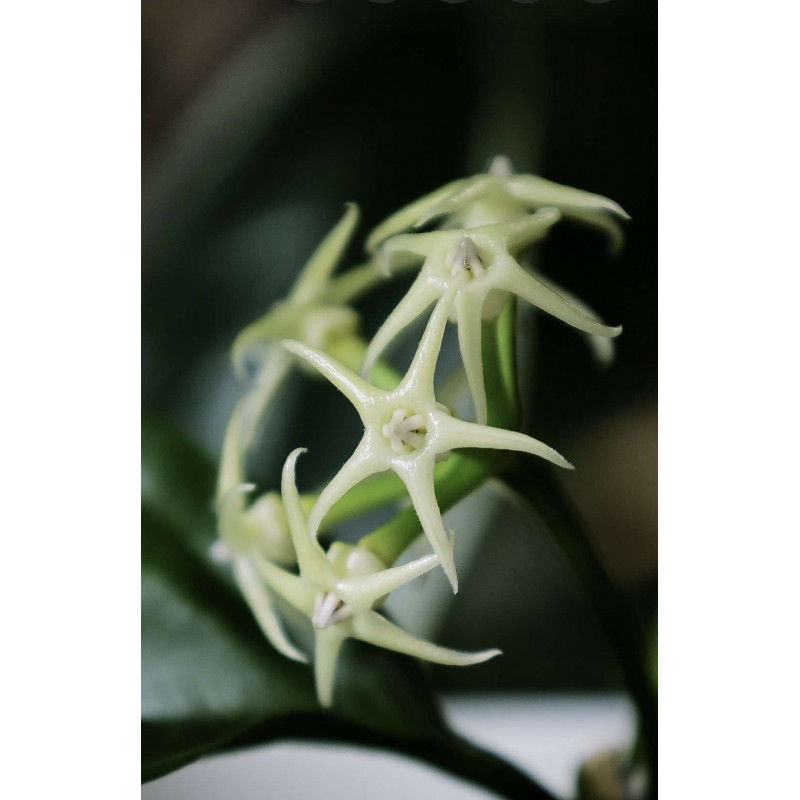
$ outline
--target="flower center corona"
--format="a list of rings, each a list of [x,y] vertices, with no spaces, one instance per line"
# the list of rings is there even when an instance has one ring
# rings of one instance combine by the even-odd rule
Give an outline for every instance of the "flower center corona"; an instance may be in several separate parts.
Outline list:
[[[383,434],[390,440],[392,450],[397,453],[403,453],[420,448],[424,443],[424,437],[427,432],[424,417],[420,414],[409,414],[403,409],[397,409],[393,414],[390,421],[385,424],[382,429]]]
[[[354,610],[333,592],[319,592],[315,598],[314,606],[312,614],[312,623],[316,629],[321,630],[326,628],[352,616]]]
[[[480,277],[486,272],[476,246],[473,240],[468,237],[462,237],[454,244],[447,257],[447,262],[450,267],[451,277],[454,278],[463,273],[470,277]]]

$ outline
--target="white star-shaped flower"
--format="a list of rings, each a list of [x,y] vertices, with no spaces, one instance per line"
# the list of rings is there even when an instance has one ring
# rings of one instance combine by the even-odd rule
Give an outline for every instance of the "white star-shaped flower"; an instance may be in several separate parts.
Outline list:
[[[463,229],[396,235],[383,244],[377,257],[386,269],[423,262],[419,274],[406,294],[378,330],[367,348],[362,366],[362,373],[368,376],[375,361],[394,338],[439,298],[452,288],[456,288],[455,313],[461,355],[475,406],[477,422],[484,423],[487,418],[481,347],[481,319],[496,316],[509,295],[515,295],[572,326],[593,336],[614,337],[621,333],[621,327],[606,326],[558,293],[551,284],[525,270],[512,255],[541,238],[562,216],[556,208],[546,208],[534,214],[504,222]]]
[[[359,322],[358,314],[346,304],[371,285],[383,279],[375,264],[371,262],[348,271],[334,278],[332,274],[340,260],[357,224],[359,213],[356,205],[348,204],[344,215],[320,244],[300,273],[290,293],[285,299],[275,303],[267,313],[244,329],[237,337],[232,348],[232,358],[238,374],[244,376],[247,358],[265,346],[285,338],[297,339],[315,347],[326,350],[337,340],[355,333]]]
[[[431,316],[408,371],[396,388],[390,391],[381,390],[323,353],[296,342],[285,342],[284,346],[321,372],[349,399],[359,414],[366,430],[352,455],[319,495],[309,515],[309,531],[315,537],[323,519],[333,504],[351,488],[371,475],[392,469],[404,482],[421,524],[453,587],[457,592],[457,578],[451,543],[445,531],[434,491],[434,465],[452,450],[459,448],[490,448],[525,452],[542,457],[562,467],[571,468],[570,464],[556,451],[539,441],[521,433],[468,422],[453,417],[446,408],[436,401],[434,390],[434,373],[447,320],[458,285],[444,295]]]
[[[401,232],[420,227],[437,218],[446,218],[439,227],[467,228],[493,221],[498,221],[547,207],[559,208],[564,217],[598,228],[608,236],[612,251],[619,251],[623,242],[623,234],[618,219],[629,220],[629,216],[620,205],[606,197],[555,183],[534,175],[515,174],[508,159],[502,155],[493,160],[488,172],[452,182],[417,200],[396,212],[373,230],[367,240],[367,251],[375,254],[381,242]]]
[[[404,565],[387,569],[373,554],[362,548],[335,543],[326,554],[308,528],[296,488],[295,477],[296,459],[305,450],[297,449],[290,454],[284,466],[282,478],[282,498],[299,566],[299,575],[288,572],[263,557],[255,556],[254,563],[260,575],[272,589],[312,621],[315,632],[314,668],[318,696],[323,706],[331,706],[336,664],[341,647],[346,638],[354,638],[391,650],[445,665],[467,665],[481,663],[501,653],[495,649],[469,653],[441,647],[414,637],[374,610],[390,592],[432,569],[438,562],[436,555],[428,555]]]

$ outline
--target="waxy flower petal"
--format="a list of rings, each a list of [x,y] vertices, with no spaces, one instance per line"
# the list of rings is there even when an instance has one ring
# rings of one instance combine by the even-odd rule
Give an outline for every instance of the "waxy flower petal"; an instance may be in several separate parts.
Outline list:
[[[504,215],[520,216],[530,211],[548,207],[558,208],[565,217],[597,228],[608,236],[612,251],[619,251],[624,238],[618,220],[630,220],[629,216],[620,205],[606,197],[552,182],[535,175],[514,174],[507,159],[497,157],[488,172],[452,182],[398,211],[374,229],[367,240],[368,252],[375,253],[382,242],[397,234],[415,227],[421,227],[438,218],[446,218],[443,227],[471,227],[473,210],[479,207],[481,223],[485,221],[495,207]]]
[[[295,483],[296,460],[304,449],[296,449],[287,459],[282,474],[282,495],[291,534],[298,555],[299,575],[293,575],[259,556],[255,563],[260,575],[273,590],[313,621],[315,637],[314,669],[318,696],[323,706],[332,704],[336,662],[342,645],[347,638],[355,638],[388,649],[447,665],[466,665],[479,663],[499,654],[498,649],[467,653],[437,646],[412,636],[374,610],[389,593],[432,569],[438,562],[436,555],[428,555],[404,565],[381,570],[379,561],[370,554],[335,542],[327,556],[308,528]]]
[[[392,340],[434,302],[451,290],[456,292],[455,315],[459,333],[459,345],[479,424],[486,423],[487,413],[481,347],[481,319],[491,315],[502,306],[496,301],[512,294],[520,297],[549,314],[584,332],[595,336],[612,337],[619,335],[622,329],[605,325],[586,312],[586,307],[573,305],[550,284],[524,269],[511,253],[542,238],[561,216],[557,209],[547,208],[534,214],[504,222],[467,229],[398,235],[387,241],[381,248],[378,259],[387,270],[410,262],[423,263],[420,272],[405,296],[378,330],[367,348],[362,367],[362,374],[369,376],[373,364]]]
[[[255,487],[251,484],[243,484],[231,488],[218,502],[218,511],[220,538],[228,547],[231,557],[235,582],[264,634],[274,647],[285,656],[293,660],[306,663],[307,657],[289,641],[274,607],[270,594],[254,567],[254,562],[265,559],[259,547],[259,541],[252,529],[245,528],[243,521],[243,497]]]
[[[289,538],[288,526],[277,499],[269,495],[262,496],[250,509],[246,505],[246,497],[256,486],[244,482],[246,453],[255,436],[266,409],[291,366],[290,360],[278,350],[262,366],[252,388],[239,400],[229,420],[223,444],[216,494],[219,540],[225,547],[233,568],[235,582],[264,634],[277,650],[290,659],[306,663],[307,657],[291,643],[285,633],[269,592],[254,565],[257,560],[267,559],[293,565],[295,560],[294,549]]]
[[[320,494],[309,515],[309,532],[315,537],[325,516],[334,504],[352,487],[376,473],[392,470],[403,480],[424,532],[439,559],[455,592],[458,586],[452,543],[444,528],[434,489],[434,468],[437,460],[456,448],[492,448],[519,451],[542,457],[562,467],[572,467],[558,452],[535,439],[520,433],[455,419],[437,402],[434,392],[434,375],[446,323],[453,304],[455,289],[450,289],[439,302],[431,316],[409,369],[395,390],[387,391],[375,387],[328,356],[296,342],[285,342],[284,346],[324,374],[353,404],[364,425],[364,433],[354,452]],[[416,438],[408,438],[406,427],[400,432],[406,445],[404,452],[397,452],[395,445],[400,437],[395,431],[404,421],[414,419]]]
[[[238,374],[245,375],[247,357],[284,338],[298,339],[321,349],[326,349],[339,338],[354,334],[358,326],[359,318],[357,313],[346,305],[355,296],[382,278],[375,264],[369,263],[333,278],[333,273],[341,259],[358,221],[358,207],[349,203],[344,215],[320,244],[305,266],[287,298],[273,305],[269,312],[247,327],[237,336],[232,349],[232,358]]]

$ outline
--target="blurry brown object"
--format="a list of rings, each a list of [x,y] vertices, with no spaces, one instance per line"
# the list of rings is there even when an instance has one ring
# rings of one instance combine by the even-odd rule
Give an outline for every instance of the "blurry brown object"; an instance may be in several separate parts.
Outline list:
[[[657,408],[654,402],[600,418],[589,428],[584,430],[568,448],[572,461],[581,466],[563,480],[565,489],[595,538],[604,561],[618,579],[627,584],[640,582],[654,576],[657,569]]]
[[[142,148],[144,161],[152,153],[175,119],[216,70],[247,36],[281,8],[280,4],[255,0],[145,0],[142,5]]]
[[[629,800],[625,791],[623,754],[618,751],[606,751],[591,758],[582,765],[578,780],[578,795],[581,800]]]

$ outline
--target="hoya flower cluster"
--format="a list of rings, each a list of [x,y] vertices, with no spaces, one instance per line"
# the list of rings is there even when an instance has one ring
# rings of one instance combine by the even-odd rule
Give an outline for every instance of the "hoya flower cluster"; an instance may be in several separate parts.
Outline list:
[[[500,651],[460,652],[420,640],[387,619],[379,610],[390,592],[440,566],[456,593],[455,535],[445,529],[436,493],[447,493],[449,476],[435,468],[439,462],[458,459],[462,448],[523,452],[571,470],[569,462],[543,442],[511,429],[486,424],[495,418],[485,384],[484,328],[518,297],[592,337],[599,356],[609,358],[609,342],[622,328],[606,326],[582,303],[521,263],[522,253],[564,218],[595,226],[609,235],[613,247],[620,245],[622,209],[606,198],[551,183],[539,177],[513,174],[506,159],[497,157],[487,173],[454,182],[407,206],[378,226],[366,240],[367,262],[334,275],[359,218],[352,204],[302,270],[290,295],[237,336],[232,357],[240,376],[252,368],[251,386],[234,409],[225,436],[217,490],[219,536],[214,555],[231,561],[238,586],[267,638],[285,656],[305,663],[309,656],[288,636],[276,596],[309,619],[315,640],[313,660],[319,699],[326,706],[333,702],[336,662],[344,640],[352,638],[437,663],[453,665],[475,664],[496,656]],[[364,426],[363,434],[338,472],[313,496],[299,496],[294,478],[301,447],[286,458],[280,490],[249,500],[256,487],[246,481],[247,460],[266,412],[294,365],[331,382],[350,401]],[[334,541],[325,552],[318,538],[339,508],[352,515],[381,504],[398,503],[405,497],[416,513],[414,536],[425,535],[432,553],[395,566],[410,542],[390,525],[380,528],[354,545]],[[463,419],[436,399],[434,379],[447,321],[456,323],[461,359],[475,410],[475,420]],[[416,270],[411,287],[368,343],[360,337],[358,314],[349,304],[394,273]],[[397,374],[379,358],[412,322],[429,312],[426,325],[406,374]]]

